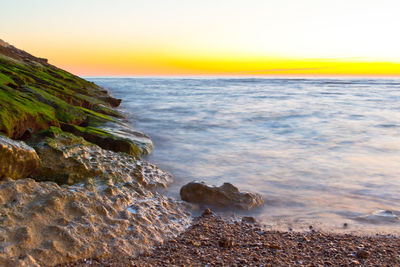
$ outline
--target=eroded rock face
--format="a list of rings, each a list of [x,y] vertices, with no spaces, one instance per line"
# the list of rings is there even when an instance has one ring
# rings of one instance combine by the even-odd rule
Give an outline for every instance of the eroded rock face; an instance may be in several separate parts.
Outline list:
[[[36,168],[38,166],[39,160],[38,156],[34,149],[23,142],[19,141],[12,140],[4,136],[0,135],[0,179],[5,177],[9,177],[14,179],[18,179],[26,177],[32,173]]]
[[[82,157],[88,157],[85,152],[89,151],[95,146],[87,142],[82,137],[76,137],[71,134],[61,132],[52,137],[46,137],[38,143],[32,143],[32,144],[40,158],[40,162],[39,166],[32,175],[32,178],[42,181],[53,181],[59,184],[73,184],[84,180],[91,177],[102,174],[101,170],[96,168],[91,168],[91,166],[83,161]]]
[[[122,101],[122,99],[118,99],[108,96],[103,96],[101,99],[105,102],[109,103],[112,107],[118,107]]]
[[[111,179],[116,179],[121,182],[133,182],[138,183],[144,187],[149,189],[157,187],[165,187],[174,180],[172,175],[143,160],[139,160],[132,156],[124,153],[118,153],[111,151],[105,150],[94,144],[87,142],[83,138],[75,136],[69,133],[63,132],[59,128],[52,127],[42,141],[36,144],[32,144],[37,151],[40,158],[40,166],[31,176],[37,180],[46,181],[53,181],[59,184],[74,184],[85,180],[89,178],[95,178],[104,180]]]
[[[189,216],[183,204],[155,192],[151,192],[135,182],[122,182],[112,179],[105,181],[94,179],[88,182],[73,186],[60,186],[52,182],[37,182],[31,179],[14,180],[0,180],[0,266],[51,266],[56,264],[84,258],[126,255],[133,256],[150,248],[153,244],[178,233],[189,225]]]
[[[264,203],[262,196],[256,193],[240,192],[238,188],[229,183],[224,183],[221,187],[209,186],[203,183],[194,181],[187,184],[181,188],[180,193],[182,200],[193,203],[201,204],[214,207],[221,208],[229,208],[249,210]]]

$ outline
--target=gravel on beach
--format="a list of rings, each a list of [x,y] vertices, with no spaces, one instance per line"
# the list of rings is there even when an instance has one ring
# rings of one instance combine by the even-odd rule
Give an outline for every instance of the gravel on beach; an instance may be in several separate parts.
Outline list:
[[[61,266],[400,266],[400,238],[392,236],[358,236],[346,234],[329,234],[311,230],[305,233],[293,232],[265,231],[256,224],[252,222],[252,218],[244,218],[241,222],[226,220],[206,210],[201,217],[197,218],[187,230],[178,236],[154,247],[153,251],[148,251],[137,257],[93,259],[86,259]]]

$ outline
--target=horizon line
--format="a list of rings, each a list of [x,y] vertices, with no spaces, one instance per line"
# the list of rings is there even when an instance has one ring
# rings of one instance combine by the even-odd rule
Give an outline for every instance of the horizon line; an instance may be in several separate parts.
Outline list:
[[[230,79],[235,78],[240,79],[245,78],[268,79],[400,79],[400,75],[386,75],[382,74],[372,75],[336,75],[332,74],[326,75],[321,75],[317,74],[313,75],[309,74],[303,75],[295,75],[291,74],[283,75],[271,75],[267,74],[261,75],[224,75],[204,74],[198,75],[200,74],[191,75],[183,74],[179,75],[175,74],[171,75],[166,74],[142,75],[114,75],[76,75],[82,78],[88,79],[93,78],[172,78],[170,79],[179,78],[185,78],[189,79],[194,78],[225,78]]]

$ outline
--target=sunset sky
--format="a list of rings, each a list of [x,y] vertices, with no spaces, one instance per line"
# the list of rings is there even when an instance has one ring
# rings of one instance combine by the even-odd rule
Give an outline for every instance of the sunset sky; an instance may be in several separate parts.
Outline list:
[[[83,76],[200,75],[340,75],[400,76],[400,2],[387,0],[336,0],[332,1],[312,0],[205,0],[201,1],[179,0],[139,0],[16,0],[2,2],[0,12],[0,38],[37,56],[48,58],[51,63]]]

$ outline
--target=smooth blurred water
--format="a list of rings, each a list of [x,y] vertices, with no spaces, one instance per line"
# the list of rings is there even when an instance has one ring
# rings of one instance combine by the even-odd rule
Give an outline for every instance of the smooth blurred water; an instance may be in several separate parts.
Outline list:
[[[155,150],[148,160],[173,173],[177,182],[170,188],[170,194],[177,196],[180,186],[192,180],[201,180],[216,185],[229,181],[241,189],[262,193],[266,200],[266,205],[252,213],[272,228],[288,228],[303,229],[310,224],[326,229],[347,231],[368,230],[383,232],[400,232],[400,176],[400,80],[300,79],[266,79],[250,78],[246,79],[210,78],[191,79],[159,78],[91,78],[94,82],[110,90],[113,95],[123,99],[121,109],[126,112],[134,128],[149,135],[155,144]],[[347,230],[342,228],[345,221],[349,226]]]

